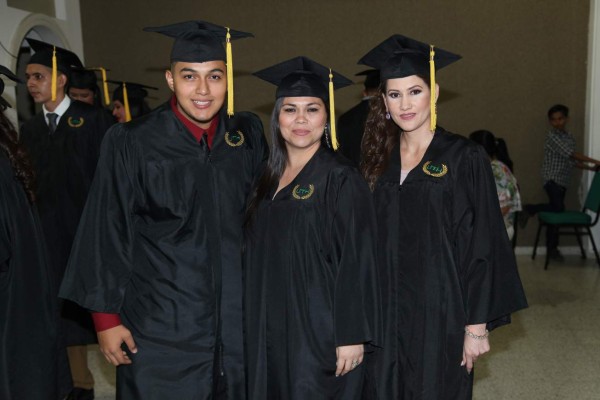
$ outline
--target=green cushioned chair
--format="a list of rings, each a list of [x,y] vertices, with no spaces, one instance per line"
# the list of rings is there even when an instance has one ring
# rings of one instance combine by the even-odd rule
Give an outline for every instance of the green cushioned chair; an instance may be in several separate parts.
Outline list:
[[[555,226],[558,230],[558,235],[575,235],[581,250],[581,256],[585,259],[586,257],[581,237],[586,235],[590,237],[595,256],[598,263],[600,266],[600,259],[596,245],[590,228],[594,226],[598,222],[600,214],[600,172],[596,172],[584,204],[582,211],[546,212],[542,212],[538,213],[539,225],[536,236],[532,259],[535,259],[537,247],[542,229],[544,227]],[[544,269],[548,269],[549,259],[549,253],[547,250]],[[595,213],[594,219],[586,212],[588,211]]]

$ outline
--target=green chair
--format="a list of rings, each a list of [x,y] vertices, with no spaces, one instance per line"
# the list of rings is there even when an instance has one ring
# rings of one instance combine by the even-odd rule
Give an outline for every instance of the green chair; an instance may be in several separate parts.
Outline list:
[[[600,172],[596,172],[584,204],[582,211],[546,212],[541,212],[538,214],[539,224],[532,256],[532,259],[535,259],[538,244],[541,232],[543,227],[553,226],[557,228],[559,237],[562,235],[575,235],[581,250],[581,255],[584,260],[586,257],[581,237],[586,235],[590,237],[595,256],[598,264],[600,265],[600,259],[596,245],[590,228],[596,225],[600,216]],[[547,250],[545,261],[544,269],[548,269],[549,259],[549,253]],[[586,211],[590,211],[596,214],[594,219],[593,219]]]

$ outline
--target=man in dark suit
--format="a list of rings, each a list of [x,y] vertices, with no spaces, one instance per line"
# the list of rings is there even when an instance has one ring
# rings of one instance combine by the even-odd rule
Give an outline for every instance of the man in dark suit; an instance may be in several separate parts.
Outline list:
[[[371,98],[377,95],[380,82],[379,70],[366,70],[355,75],[358,76],[366,76],[364,84],[363,97],[361,102],[339,117],[337,127],[341,153],[358,166],[360,162],[361,146],[365,123],[369,112],[369,102]]]
[[[79,101],[73,101],[66,94],[72,68],[82,68],[82,63],[73,52],[46,43],[31,39],[27,39],[34,52],[26,68],[27,88],[35,103],[42,105],[42,111],[23,124],[19,138],[31,157],[36,176],[36,195],[39,214],[48,251],[48,258],[53,276],[56,297],[58,287],[62,280],[79,220],[85,204],[99,155],[101,141],[105,132],[114,122],[109,114],[102,109]],[[95,337],[90,315],[74,303],[64,301],[61,306],[62,321],[59,330],[59,340],[62,346],[68,347],[71,370],[74,374],[72,379],[66,359],[59,361],[59,392],[64,396],[71,390],[71,379],[76,388],[69,395],[69,399],[93,399],[93,380],[86,363],[73,365],[71,354],[74,347],[94,343]],[[82,372],[86,377],[82,383],[77,381]]]

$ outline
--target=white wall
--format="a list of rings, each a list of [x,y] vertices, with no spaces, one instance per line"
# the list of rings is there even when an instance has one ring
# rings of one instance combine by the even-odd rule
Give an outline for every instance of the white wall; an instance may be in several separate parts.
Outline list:
[[[11,54],[16,56],[24,37],[31,29],[35,30],[32,35],[46,41],[51,42],[74,51],[83,59],[83,48],[79,0],[54,0],[56,18],[34,13],[7,6],[7,0],[0,0],[0,42]],[[0,47],[0,63],[15,72],[17,60]],[[15,102],[15,84],[11,81],[5,80],[5,88],[3,97],[14,106]],[[16,122],[15,111],[9,109],[7,114]]]
[[[586,106],[585,135],[586,140],[585,147],[586,152],[592,157],[596,159],[600,159],[600,0],[591,0],[590,7],[590,18],[589,33],[588,68]],[[593,230],[596,245],[600,247],[600,223]],[[588,188],[592,178],[593,173],[587,173],[585,181],[585,187]],[[589,251],[592,251],[591,246],[589,246]]]

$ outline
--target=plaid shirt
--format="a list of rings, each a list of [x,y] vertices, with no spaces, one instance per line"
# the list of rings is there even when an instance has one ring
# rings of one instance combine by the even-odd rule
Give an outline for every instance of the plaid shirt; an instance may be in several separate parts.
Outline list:
[[[568,187],[572,170],[575,162],[571,157],[575,150],[575,139],[573,135],[568,132],[555,129],[551,129],[546,138],[544,149],[544,157],[542,167],[542,176],[544,183],[550,180],[564,187]]]

